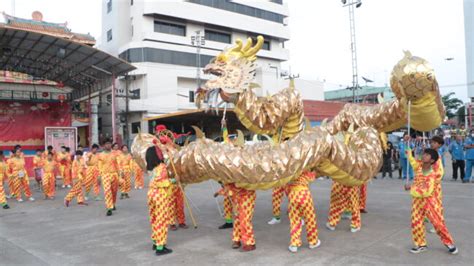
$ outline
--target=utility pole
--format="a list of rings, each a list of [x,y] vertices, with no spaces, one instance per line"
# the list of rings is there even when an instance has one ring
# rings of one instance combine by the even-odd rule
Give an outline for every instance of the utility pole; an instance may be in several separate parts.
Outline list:
[[[128,121],[129,111],[129,76],[127,75],[125,75],[125,116],[124,123],[125,121],[124,134],[124,140],[126,145],[129,146],[130,143],[128,142],[130,141],[129,134],[129,125]]]
[[[113,74],[112,77],[112,89],[111,96],[112,94],[111,105],[111,109],[112,127],[112,140],[114,144],[116,141],[116,99],[116,93],[115,78],[115,74]]]

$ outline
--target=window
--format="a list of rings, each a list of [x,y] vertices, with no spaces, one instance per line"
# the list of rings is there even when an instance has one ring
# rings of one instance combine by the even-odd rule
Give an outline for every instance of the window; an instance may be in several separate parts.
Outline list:
[[[186,27],[183,25],[177,24],[161,21],[154,21],[154,31],[157,32],[176,35],[183,36],[187,35],[186,34]]]
[[[138,88],[139,89],[135,89],[130,91],[132,95],[131,94],[131,99],[140,99],[140,89]]]
[[[110,42],[112,39],[112,29],[111,29],[107,31],[107,42]]]
[[[107,0],[107,13],[110,13],[112,10],[112,0]]]
[[[205,30],[205,39],[208,40],[217,42],[228,43],[230,44],[231,42],[231,34],[227,33],[220,32],[209,30]]]
[[[283,23],[285,16],[265,10],[252,7],[232,2],[228,0],[187,0],[188,2],[196,4],[203,5],[224,10],[245,15],[254,17],[275,22],[279,23]],[[275,0],[277,1],[272,1],[278,3],[283,1],[281,0]]]
[[[189,92],[189,101],[190,103],[194,103],[195,101],[195,92],[191,90]]]
[[[112,96],[113,95],[109,94],[107,95],[106,96],[106,105],[109,106],[112,104]]]
[[[120,58],[125,60],[131,63],[142,62],[149,62],[169,64],[188,66],[196,67],[196,54],[194,53],[181,52],[162,49],[150,48],[146,47],[144,48],[132,48],[125,51],[119,55]],[[201,54],[201,67],[203,67],[209,63],[213,56],[203,55]]]
[[[141,124],[140,122],[135,122],[131,123],[131,133],[134,134],[138,134],[140,132]]]

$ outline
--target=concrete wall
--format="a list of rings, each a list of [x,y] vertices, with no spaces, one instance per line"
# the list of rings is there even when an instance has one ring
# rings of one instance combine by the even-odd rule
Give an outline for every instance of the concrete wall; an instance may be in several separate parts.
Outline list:
[[[464,0],[464,8],[465,30],[465,34],[466,56],[467,83],[472,85],[468,85],[468,97],[474,98],[474,82],[474,0]]]

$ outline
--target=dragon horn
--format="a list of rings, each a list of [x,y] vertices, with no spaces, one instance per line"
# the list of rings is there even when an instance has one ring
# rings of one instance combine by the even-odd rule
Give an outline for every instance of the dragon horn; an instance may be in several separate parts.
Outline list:
[[[233,52],[240,52],[242,48],[242,40],[238,39],[237,39],[235,43],[237,44],[230,50]]]
[[[244,54],[246,57],[250,57],[256,55],[259,50],[260,50],[264,43],[264,39],[263,37],[259,35],[257,38],[257,43],[251,48],[247,51],[244,52]]]
[[[253,43],[252,37],[251,39],[250,36],[247,40],[247,41],[244,47],[243,48],[241,47],[242,48],[241,51],[242,52],[245,54],[245,52],[246,52],[252,47]]]
[[[192,126],[193,130],[194,129],[196,136],[196,138],[201,139],[201,138],[205,138],[205,135],[200,128],[196,126]]]

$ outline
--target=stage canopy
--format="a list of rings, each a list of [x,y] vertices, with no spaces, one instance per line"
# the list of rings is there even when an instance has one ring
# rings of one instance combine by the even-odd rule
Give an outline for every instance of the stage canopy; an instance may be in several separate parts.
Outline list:
[[[69,87],[73,89],[72,94],[72,99],[79,99],[102,88],[110,86],[113,77],[123,75],[130,71],[135,69],[135,67],[123,60],[74,39],[69,39],[63,36],[38,32],[33,29],[29,30],[16,28],[11,25],[0,23],[0,70],[4,70],[24,73],[32,76],[38,80],[44,79],[54,81]]]

